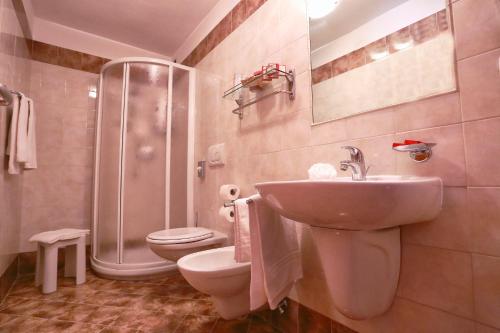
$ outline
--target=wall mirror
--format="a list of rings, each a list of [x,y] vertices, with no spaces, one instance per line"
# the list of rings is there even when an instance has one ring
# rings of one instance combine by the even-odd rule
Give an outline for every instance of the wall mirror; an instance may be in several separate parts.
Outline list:
[[[347,117],[456,90],[453,35],[451,18],[445,0],[308,0],[308,12],[310,23],[310,44],[312,69],[313,115],[314,124]]]

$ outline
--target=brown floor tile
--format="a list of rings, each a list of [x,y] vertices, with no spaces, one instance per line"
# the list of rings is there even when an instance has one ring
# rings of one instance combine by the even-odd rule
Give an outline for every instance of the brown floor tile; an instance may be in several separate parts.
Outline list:
[[[72,324],[72,326],[65,330],[64,329],[64,333],[91,333],[102,332],[102,331],[105,327],[105,326],[94,324],[77,322]]]
[[[249,333],[280,333],[281,331],[271,325],[270,322],[263,320],[262,317],[254,316],[250,321],[248,332]]]
[[[155,297],[152,298],[153,302],[150,304],[147,299],[145,302],[146,308],[151,310],[160,312],[165,315],[174,315],[183,316],[191,314],[198,314],[202,315],[204,313],[198,313],[193,309],[195,305],[192,300],[174,298],[162,297],[156,297],[156,299],[162,298],[161,302],[154,301]],[[153,305],[157,305],[156,307]]]
[[[229,320],[219,319],[216,324],[212,332],[215,333],[246,333],[248,330],[250,323],[250,319],[248,318],[244,318],[246,319],[241,319]]]
[[[190,315],[185,317],[181,324],[179,325],[175,331],[175,333],[188,333],[186,332],[195,333],[206,333],[211,332],[217,320],[217,317],[199,316],[194,316]]]
[[[29,312],[29,315],[33,317],[37,317],[41,318],[50,319],[57,317],[65,313],[68,307],[68,303],[60,302],[41,302],[41,304],[35,309]]]
[[[61,296],[65,301],[73,303],[88,304],[92,304],[93,300],[95,299],[95,295],[97,291],[94,290],[90,287],[85,284],[75,287],[62,287],[57,290]]]
[[[26,299],[19,300],[17,299],[11,299],[9,296],[6,301],[6,308],[0,311],[1,313],[15,315],[28,315],[37,310],[41,306],[43,302],[38,300]]]
[[[165,314],[160,311],[156,311],[135,309],[133,310],[126,310],[122,312],[110,326],[115,327],[119,327],[131,329],[141,330],[146,332],[155,331],[164,329],[165,332],[170,332],[174,329],[181,323],[183,316],[180,314]]]
[[[113,324],[118,317],[123,313],[124,309],[122,308],[116,307],[100,306],[95,310],[88,315],[83,321],[103,325],[109,325]]]
[[[193,315],[212,316],[218,316],[218,314],[212,301],[210,300],[192,300],[192,309]]]
[[[100,308],[97,306],[85,304],[70,304],[65,308],[65,312],[54,318],[54,319],[66,321],[83,322],[87,322],[90,315]]]
[[[19,333],[34,332],[38,332],[38,327],[48,320],[45,319],[32,317],[22,316],[10,321],[4,325],[0,326],[0,333]]]
[[[143,332],[136,329],[132,329],[125,327],[120,327],[108,326],[110,327],[106,327],[98,333],[136,333]]]
[[[152,289],[150,293],[154,295],[167,296],[176,298],[189,299],[207,299],[210,297],[200,292],[188,285],[180,284],[175,285],[165,286],[159,286]]]
[[[331,320],[325,316],[322,315],[304,306],[299,305],[298,324],[298,333],[331,333]]]
[[[0,326],[4,325],[13,320],[17,318],[16,316],[5,314],[0,313]]]
[[[47,320],[39,326],[38,325],[36,333],[44,333],[63,332],[67,332],[77,323],[65,321],[49,320]]]

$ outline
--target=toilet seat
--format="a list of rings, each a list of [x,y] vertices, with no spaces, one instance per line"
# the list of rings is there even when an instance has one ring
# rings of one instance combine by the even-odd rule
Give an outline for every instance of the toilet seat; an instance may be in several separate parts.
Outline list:
[[[153,244],[159,244],[163,245],[170,244],[181,244],[194,242],[204,240],[213,237],[214,235],[213,231],[204,228],[198,227],[188,227],[186,228],[180,228],[168,229],[155,232],[152,233],[147,236],[147,241]]]

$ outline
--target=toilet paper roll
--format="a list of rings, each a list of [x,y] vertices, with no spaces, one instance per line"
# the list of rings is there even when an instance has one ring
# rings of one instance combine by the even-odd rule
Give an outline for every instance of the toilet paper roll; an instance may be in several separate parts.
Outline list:
[[[234,210],[233,207],[221,207],[219,211],[219,215],[229,222],[233,223],[235,218],[234,214]]]
[[[240,191],[239,187],[237,185],[231,184],[225,184],[220,187],[219,196],[220,194],[221,199],[227,201],[231,201],[235,200],[239,197]]]

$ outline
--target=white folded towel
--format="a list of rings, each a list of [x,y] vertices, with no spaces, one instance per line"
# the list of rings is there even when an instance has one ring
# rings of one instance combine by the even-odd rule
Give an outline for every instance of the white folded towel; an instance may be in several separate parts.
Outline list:
[[[65,228],[61,229],[39,233],[32,236],[29,240],[31,242],[38,242],[46,244],[52,244],[58,241],[62,240],[66,240],[73,239],[88,235],[91,231],[88,229],[81,229]]]
[[[235,262],[246,262],[250,261],[251,255],[250,235],[249,208],[246,202],[246,198],[242,199],[238,199],[234,201],[235,206],[234,232],[235,254]]]
[[[17,138],[18,124],[20,104],[19,96],[15,95],[14,94],[11,108],[12,106],[11,117],[7,146],[6,154],[9,155],[8,168],[8,174],[19,174],[21,169],[20,164],[16,161],[17,151]]]
[[[265,204],[260,195],[255,195],[249,198],[253,202],[249,204],[250,235],[251,241],[251,273],[250,296],[250,310],[256,310],[268,302],[271,309],[275,309],[281,300],[286,297],[296,281],[302,278],[302,269],[300,251],[295,226],[295,222],[282,217]]]

